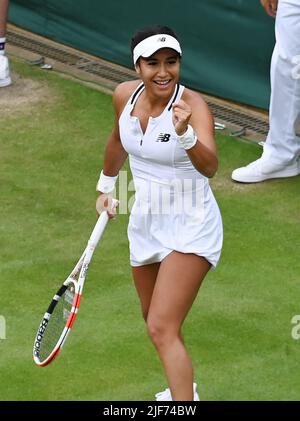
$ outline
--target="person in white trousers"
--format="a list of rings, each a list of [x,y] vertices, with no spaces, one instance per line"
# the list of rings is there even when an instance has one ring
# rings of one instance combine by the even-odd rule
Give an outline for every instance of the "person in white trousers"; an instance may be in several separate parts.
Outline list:
[[[11,84],[11,80],[8,60],[5,54],[6,33],[7,19],[8,10],[9,4],[9,0],[0,0],[0,88],[8,86]]]
[[[244,167],[236,169],[232,172],[232,179],[238,182],[251,183],[260,182],[268,179],[290,177],[300,175],[300,54],[300,0],[261,0],[262,5],[270,16],[276,17],[275,24],[276,45],[273,52],[271,66],[271,94],[269,115],[270,129],[263,150],[262,156],[257,160]]]

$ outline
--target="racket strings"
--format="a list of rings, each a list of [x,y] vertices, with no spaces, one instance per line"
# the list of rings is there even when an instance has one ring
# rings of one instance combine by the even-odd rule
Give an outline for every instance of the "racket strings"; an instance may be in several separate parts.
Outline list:
[[[55,347],[60,338],[70,314],[75,294],[74,289],[74,285],[71,283],[56,303],[54,307],[46,328],[41,342],[40,347],[39,357],[40,361],[45,361],[49,356]]]

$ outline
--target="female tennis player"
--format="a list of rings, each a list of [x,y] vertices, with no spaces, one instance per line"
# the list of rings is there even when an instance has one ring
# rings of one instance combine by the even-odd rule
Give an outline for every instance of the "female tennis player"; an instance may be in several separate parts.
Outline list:
[[[104,164],[97,186],[100,195],[97,200],[97,208],[100,212],[114,189],[118,174],[128,155],[135,187],[135,202],[131,212],[128,229],[132,273],[148,332],[161,360],[169,388],[156,395],[157,400],[169,400],[180,401],[199,400],[194,383],[192,363],[185,347],[181,332],[182,325],[197,295],[200,286],[209,269],[216,266],[220,256],[223,237],[221,214],[207,180],[216,173],[218,164],[214,133],[214,122],[207,105],[199,94],[179,84],[182,51],[177,37],[173,30],[164,26],[152,26],[139,31],[133,38],[131,46],[134,65],[139,79],[122,83],[115,90],[113,100],[116,116],[115,125],[105,149]],[[110,211],[110,217],[115,217],[115,211]]]

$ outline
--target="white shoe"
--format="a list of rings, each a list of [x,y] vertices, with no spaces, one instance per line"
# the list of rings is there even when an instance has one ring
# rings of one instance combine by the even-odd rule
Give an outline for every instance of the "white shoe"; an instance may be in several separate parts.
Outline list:
[[[239,168],[233,171],[231,176],[234,181],[245,183],[255,183],[263,181],[268,179],[289,177],[296,176],[300,173],[300,163],[299,158],[295,163],[288,165],[283,165],[273,164],[261,158],[255,161],[244,167]]]
[[[8,60],[6,56],[2,54],[0,54],[0,88],[3,87],[9,86],[11,83],[11,79],[9,69],[9,65]]]
[[[168,388],[163,391],[156,394],[155,393],[156,401],[172,401],[172,398],[171,393],[169,388]]]
[[[200,401],[200,400],[197,390],[197,384],[195,383],[193,383],[194,393],[194,401]]]
[[[172,401],[172,396],[169,388],[168,388],[163,391],[158,393],[155,395],[156,399],[156,401]],[[194,401],[200,401],[199,396],[197,392],[197,384],[195,383],[193,383],[194,395]]]

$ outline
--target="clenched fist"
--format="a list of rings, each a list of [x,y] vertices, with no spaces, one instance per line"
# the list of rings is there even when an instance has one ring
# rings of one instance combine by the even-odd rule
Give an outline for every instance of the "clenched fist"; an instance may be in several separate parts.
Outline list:
[[[178,136],[180,136],[186,132],[188,124],[192,114],[192,110],[190,106],[185,102],[183,100],[179,100],[177,103],[173,104],[172,109],[173,107],[173,114],[172,118],[175,129],[176,132]]]

